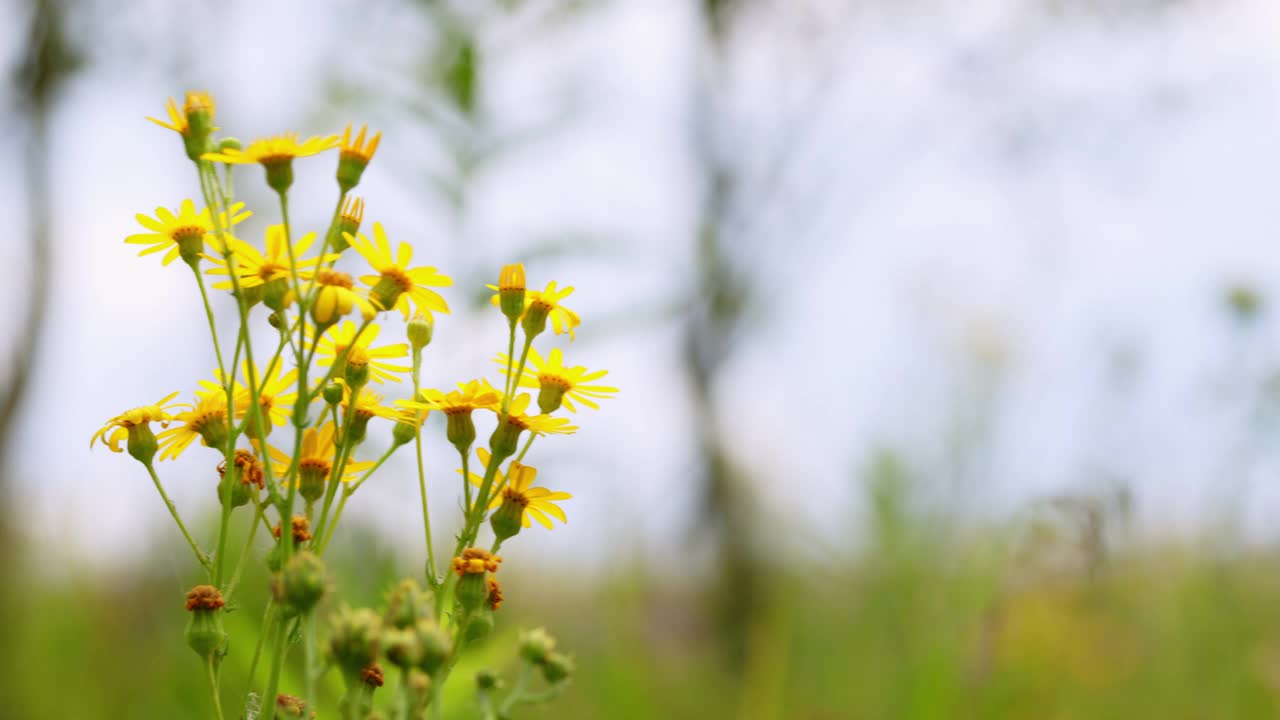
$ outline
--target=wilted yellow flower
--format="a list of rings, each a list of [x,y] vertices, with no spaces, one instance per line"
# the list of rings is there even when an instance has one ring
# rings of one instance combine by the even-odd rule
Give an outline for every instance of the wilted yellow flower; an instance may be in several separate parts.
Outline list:
[[[216,243],[213,216],[208,207],[197,212],[193,200],[185,199],[176,214],[165,207],[157,207],[153,218],[141,213],[136,215],[137,221],[150,232],[131,235],[125,238],[125,243],[147,245],[138,255],[143,256],[168,250],[162,261],[165,266],[181,255],[188,262],[194,262],[201,256],[206,242],[220,252],[220,248]],[[234,203],[229,213],[223,212],[220,217],[221,227],[225,230],[251,216],[251,212],[243,209],[245,203]]]
[[[166,428],[174,416],[168,411],[183,405],[171,402],[179,393],[173,392],[151,405],[134,408],[112,418],[91,437],[90,448],[99,440],[113,452],[124,452],[119,443],[127,439],[130,429],[153,422],[158,422]]]
[[[379,334],[380,328],[375,324],[369,325],[354,343],[358,329],[355,323],[349,320],[339,325],[335,325],[320,338],[316,346],[319,367],[328,367],[340,358],[339,365],[333,372],[334,377],[342,377],[344,370],[342,366],[348,357],[358,363],[367,364],[370,378],[379,383],[398,380],[396,373],[406,373],[412,369],[408,366],[389,363],[385,359],[407,357],[409,347],[403,343],[374,348],[370,347]],[[346,353],[346,358],[341,358]]]
[[[552,349],[545,360],[534,347],[530,347],[524,372],[518,382],[518,387],[540,389],[538,403],[544,413],[554,412],[561,404],[571,412],[577,412],[572,402],[575,400],[592,409],[599,409],[593,399],[607,399],[618,392],[617,388],[599,385],[587,384],[608,375],[604,370],[592,372],[581,366],[567,367],[563,364],[563,352],[558,348]],[[494,360],[502,366],[504,374],[508,372],[510,358],[503,352]]]
[[[562,523],[567,522],[566,514],[556,503],[573,498],[571,494],[533,486],[537,473],[537,469],[514,461],[510,468],[510,478],[505,477],[499,469],[495,476],[488,509],[499,508],[505,501],[523,509],[522,521],[523,527],[531,527],[531,517],[549,530],[553,527],[550,516],[559,519]],[[477,448],[476,453],[481,463],[480,467],[487,467],[492,455],[484,448]],[[479,489],[483,484],[483,475],[468,472],[468,480]]]
[[[427,287],[447,287],[453,284],[452,279],[437,272],[436,268],[427,266],[409,269],[413,251],[409,244],[401,242],[394,256],[386,235],[380,223],[373,223],[374,238],[372,242],[363,234],[345,236],[348,243],[360,253],[379,274],[360,277],[361,281],[371,286],[370,299],[379,310],[399,308],[407,321],[410,315],[410,300],[419,310],[449,313],[445,299]]]

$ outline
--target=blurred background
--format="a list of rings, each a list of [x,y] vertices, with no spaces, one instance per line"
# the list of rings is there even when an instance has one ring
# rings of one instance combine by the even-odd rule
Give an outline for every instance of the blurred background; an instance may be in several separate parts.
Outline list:
[[[0,245],[0,451],[0,715],[9,719],[204,717],[200,661],[183,645],[181,595],[197,576],[145,474],[128,457],[88,451],[88,438],[108,417],[181,388],[185,397],[214,364],[190,276],[123,245],[137,214],[199,194],[175,136],[143,119],[189,88],[213,92],[223,133],[248,139],[288,130],[324,135],[366,121],[385,136],[361,188],[367,215],[457,281],[426,358],[426,384],[440,387],[486,373],[506,336],[482,289],[503,262],[524,261],[533,283],[566,282],[585,323],[568,351],[573,362],[608,370],[621,395],[580,416],[580,434],[540,445],[530,457],[554,488],[572,491],[568,526],[528,532],[504,549],[507,596],[492,663],[518,627],[544,624],[578,655],[579,678],[564,699],[529,718],[1273,718],[1280,709],[1280,559],[1276,544],[1280,348],[1272,301],[1280,274],[1275,193],[1280,177],[1280,9],[1265,0],[426,0],[228,2],[9,1],[1,4],[0,209],[11,224]],[[403,452],[357,498],[336,544],[340,600],[368,603],[423,561],[412,458]],[[208,453],[192,452],[160,469],[179,507],[209,538],[216,504]],[[322,230],[334,199],[332,157],[298,161],[294,226]],[[434,498],[456,491],[452,450],[432,423],[427,458]],[[239,173],[255,240],[277,214],[257,171]],[[254,638],[265,578],[255,577],[231,633]],[[229,655],[230,679],[250,660],[242,646]]]

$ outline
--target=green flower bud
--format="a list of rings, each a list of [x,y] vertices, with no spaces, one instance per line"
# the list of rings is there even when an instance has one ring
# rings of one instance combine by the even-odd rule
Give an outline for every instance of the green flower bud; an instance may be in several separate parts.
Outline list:
[[[365,608],[356,609],[344,608],[334,617],[329,644],[329,650],[335,662],[350,676],[358,676],[362,670],[374,663],[378,654],[382,623],[381,618],[372,610]]]
[[[434,322],[432,317],[419,311],[414,316],[407,325],[406,334],[414,351],[419,351],[429,345],[433,339],[434,327]]]
[[[282,332],[287,331],[288,327],[287,317],[284,312],[280,310],[272,311],[268,316],[268,323],[274,328]],[[258,287],[262,286],[254,286]]]
[[[151,464],[157,451],[158,445],[157,440],[147,421],[127,427],[127,449],[129,454],[140,462],[146,465]]]
[[[330,405],[337,405],[342,401],[344,394],[344,390],[340,384],[331,381],[326,383],[322,391],[322,396],[325,402]]]
[[[393,627],[402,629],[414,627],[419,620],[432,616],[432,595],[421,588],[414,579],[406,578],[396,585],[388,597],[388,607],[385,617],[386,622]]]
[[[285,616],[301,615],[312,609],[324,595],[326,588],[326,570],[322,561],[311,552],[306,550],[293,554],[285,564],[284,568],[272,581],[273,595]]]
[[[422,644],[417,633],[410,629],[392,629],[384,632],[382,643],[388,660],[394,665],[401,668],[417,667],[422,662],[423,650]]]
[[[444,665],[450,656],[452,651],[453,640],[449,633],[438,625],[433,619],[428,618],[418,622],[414,629],[418,636],[422,654],[419,667],[428,674],[433,674]]]
[[[205,92],[191,91],[186,94],[183,109],[186,127],[182,134],[187,157],[197,162],[208,149],[210,136],[214,129],[215,104],[212,96]]]
[[[501,687],[501,680],[497,673],[488,669],[482,669],[476,673],[475,678],[478,689],[483,691],[494,690]]]
[[[571,657],[558,653],[552,652],[541,665],[543,676],[547,682],[554,685],[565,681],[570,678],[576,669],[576,665]]]
[[[533,630],[521,633],[518,647],[520,656],[528,662],[539,665],[545,662],[550,654],[555,650],[556,640],[543,628],[537,628]]]

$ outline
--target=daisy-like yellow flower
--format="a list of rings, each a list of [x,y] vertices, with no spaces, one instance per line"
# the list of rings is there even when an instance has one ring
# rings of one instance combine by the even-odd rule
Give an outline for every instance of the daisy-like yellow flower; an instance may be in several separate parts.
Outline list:
[[[235,264],[235,273],[240,287],[245,291],[262,286],[261,296],[267,306],[277,311],[291,304],[294,298],[290,283],[292,276],[291,254],[284,225],[278,224],[267,227],[265,238],[265,255],[252,245],[235,238],[228,240]],[[316,265],[338,258],[337,253],[297,260],[296,268],[299,280],[311,280]],[[316,238],[316,233],[308,233],[293,243],[292,258],[303,258]],[[231,273],[226,258],[218,256],[209,256],[214,265],[207,271],[208,275],[229,277]],[[232,290],[236,283],[228,279],[213,284],[213,289]]]
[[[536,435],[557,434],[572,434],[578,430],[577,426],[570,425],[568,419],[544,414],[530,415],[526,413],[532,397],[527,394],[521,394],[511,401],[504,420],[500,408],[494,409],[495,414],[499,415],[500,421],[490,440],[490,448],[504,459],[514,454],[517,448],[520,434],[526,430]]]
[[[531,345],[523,375],[519,378],[518,387],[539,389],[538,404],[544,414],[550,414],[562,405],[571,412],[577,412],[573,402],[577,401],[590,408],[598,409],[595,399],[607,399],[618,392],[617,388],[599,385],[588,384],[607,375],[607,371],[590,372],[583,366],[566,367],[563,363],[563,352],[558,348],[552,349],[545,359]],[[504,374],[515,371],[515,365],[509,365],[509,357],[503,352],[494,360],[502,366]]]
[[[357,324],[349,320],[339,325],[335,325],[320,338],[316,346],[319,367],[328,367],[337,361],[338,365],[333,372],[334,377],[343,377],[346,363],[367,366],[370,379],[380,383],[399,380],[396,373],[407,373],[412,369],[408,366],[388,363],[386,359],[408,357],[408,345],[403,343],[371,348],[381,329],[375,324],[368,325],[356,340]]]
[[[352,125],[348,124],[342,135],[340,143],[340,158],[337,173],[337,180],[340,187],[344,192],[349,191],[359,183],[361,176],[377,149],[381,138],[381,132],[376,133],[365,143],[367,126],[363,126],[353,141],[351,136],[352,132]]]
[[[413,251],[409,244],[402,242],[394,255],[381,223],[373,223],[374,239],[372,243],[365,234],[345,235],[346,241],[362,255],[378,275],[361,276],[361,281],[371,286],[370,299],[379,310],[400,309],[406,321],[410,316],[410,300],[419,309],[423,311],[449,313],[445,299],[427,287],[447,287],[453,284],[452,279],[437,272],[436,268],[427,266],[409,269]]]
[[[363,441],[366,435],[368,422],[375,416],[394,421],[398,419],[398,410],[382,405],[383,395],[366,390],[360,390],[354,405],[354,417],[350,419],[351,437],[352,442],[359,443]],[[335,380],[344,388],[344,397],[341,402],[341,406],[344,412],[344,419],[353,412],[351,405],[352,387],[341,379]]]
[[[353,289],[354,283],[352,277],[348,274],[323,268],[315,273],[316,290],[311,309],[312,317],[318,326],[327,327],[350,312],[354,308],[359,308],[363,319],[370,320],[375,316],[376,310],[369,300]]]
[[[448,440],[465,456],[477,435],[471,413],[478,409],[490,409],[496,412],[501,401],[501,393],[482,380],[472,380],[465,383],[459,383],[456,390],[446,392],[434,389],[421,389],[416,400],[396,402],[402,407],[420,410],[438,410],[446,414],[446,431]]]
[[[210,134],[218,129],[212,125],[217,107],[210,93],[199,91],[190,91],[186,93],[181,111],[173,98],[169,98],[166,104],[168,121],[148,117],[147,119],[161,126],[179,133],[183,138],[188,157],[194,160],[198,159],[206,148]]]
[[[291,369],[282,375],[283,363],[277,361],[271,368],[270,374],[266,374],[260,369],[256,369],[254,379],[258,388],[261,415],[266,424],[265,432],[259,433],[254,417],[248,385],[248,381],[251,365],[246,359],[242,364],[240,377],[245,380],[235,382],[233,392],[237,421],[248,419],[246,433],[251,437],[260,437],[270,433],[272,426],[283,426],[289,421],[293,404],[296,400],[297,394],[294,384],[297,377],[297,369]],[[221,373],[215,369],[215,377],[221,382],[225,382]]]
[[[145,463],[150,461],[156,449],[156,439],[150,428],[150,423],[159,422],[162,427],[167,427],[174,416],[169,411],[182,405],[171,402],[179,394],[175,392],[168,395],[151,405],[133,408],[112,418],[91,437],[90,448],[99,440],[112,451],[118,453],[123,451],[120,445],[120,441],[126,441],[130,454]]]
[[[193,200],[185,199],[176,213],[164,207],[157,207],[154,218],[141,213],[136,215],[137,222],[150,232],[134,234],[125,238],[125,243],[147,245],[138,255],[143,256],[167,250],[161,264],[167,265],[180,256],[190,265],[199,261],[206,243],[220,253],[220,249],[215,239],[215,228],[213,216],[209,208],[204,208],[197,212]],[[229,212],[223,212],[219,219],[222,227],[225,231],[249,217],[252,213],[244,209],[244,203],[234,203]]]
[[[337,454],[335,442],[336,426],[332,421],[317,428],[310,428],[304,434],[301,446],[298,450],[298,492],[309,502],[313,502],[324,494]],[[282,477],[286,475],[293,460],[291,456],[272,446],[267,446],[277,476]],[[351,482],[374,464],[372,462],[348,460],[343,470],[341,482]]]
[[[203,379],[200,383],[201,389],[196,391],[196,404],[186,406],[187,410],[172,417],[182,425],[167,429],[158,436],[161,460],[176,459],[198,436],[204,445],[221,451],[226,442],[229,431],[227,416],[226,394],[223,387]]]
[[[489,503],[490,510],[506,505],[514,511],[514,518],[523,527],[531,527],[531,518],[548,529],[553,527],[551,517],[558,519],[563,523],[568,522],[565,513],[556,503],[573,498],[571,494],[533,486],[537,473],[535,468],[514,461],[510,468],[510,477],[505,477],[501,470],[496,473]],[[487,450],[478,447],[476,453],[481,463],[480,467],[487,467],[491,457]],[[483,486],[483,476],[475,473],[468,473],[468,480],[478,488]]]
[[[574,291],[573,287],[558,288],[556,281],[550,281],[543,291],[532,290],[525,293],[524,300],[525,308],[522,318],[522,326],[531,338],[544,331],[549,319],[556,335],[567,333],[573,340],[575,328],[581,324],[580,316],[572,310],[564,306],[560,303]],[[502,294],[500,286],[486,285],[489,289],[497,291],[491,298],[491,304],[500,307]]]
[[[229,164],[261,164],[266,172],[268,185],[281,194],[286,191],[293,182],[292,161],[296,158],[314,155],[338,147],[339,139],[336,135],[312,137],[300,142],[298,132],[290,132],[256,140],[243,149],[225,148],[218,152],[204,153],[202,159]]]

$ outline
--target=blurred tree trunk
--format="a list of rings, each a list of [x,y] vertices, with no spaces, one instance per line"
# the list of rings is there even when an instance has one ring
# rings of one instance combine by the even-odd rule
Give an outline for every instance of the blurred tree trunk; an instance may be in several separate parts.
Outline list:
[[[17,104],[15,118],[21,123],[22,179],[28,211],[31,266],[28,272],[27,304],[6,359],[6,374],[0,382],[0,577],[11,578],[18,553],[11,522],[15,444],[14,434],[36,364],[50,296],[51,250],[51,229],[49,126],[52,112],[60,88],[79,65],[78,55],[68,43],[65,31],[66,5],[59,0],[34,0],[27,5],[25,43],[13,75]],[[15,582],[0,583],[0,621],[9,629],[17,629]],[[0,652],[0,677],[16,677],[9,664],[18,660],[9,653]],[[0,696],[0,705],[15,717],[23,717],[23,710]],[[0,684],[0,692],[8,695],[4,684]]]

